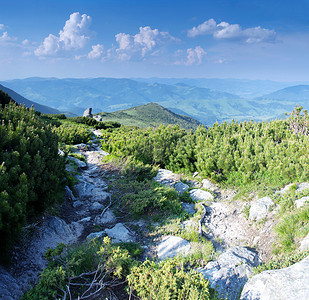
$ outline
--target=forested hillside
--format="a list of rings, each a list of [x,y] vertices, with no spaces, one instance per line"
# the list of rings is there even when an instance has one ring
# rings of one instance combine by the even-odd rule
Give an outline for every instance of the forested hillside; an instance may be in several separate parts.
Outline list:
[[[135,107],[126,110],[122,110],[114,112],[108,113],[103,112],[98,114],[102,117],[102,121],[115,121],[119,122],[123,125],[128,126],[136,126],[142,128],[150,127],[154,127],[160,124],[165,125],[173,124],[177,124],[182,128],[189,130],[191,129],[195,130],[199,125],[203,125],[200,122],[188,116],[176,114],[169,110],[155,103],[148,103],[148,104]]]

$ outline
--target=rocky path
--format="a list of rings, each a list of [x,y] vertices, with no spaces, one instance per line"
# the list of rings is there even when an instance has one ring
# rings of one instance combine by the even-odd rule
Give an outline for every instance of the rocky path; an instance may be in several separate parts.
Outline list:
[[[149,224],[144,219],[131,223],[112,211],[111,206],[113,197],[108,188],[109,182],[113,181],[113,171],[102,166],[102,159],[107,153],[101,150],[95,139],[92,144],[87,145],[83,144],[76,145],[76,153],[85,157],[86,163],[74,158],[68,158],[71,162],[67,167],[74,175],[77,180],[75,187],[75,197],[70,189],[66,186],[66,199],[57,212],[57,216],[46,214],[31,227],[26,229],[24,237],[13,253],[13,263],[11,269],[7,270],[0,267],[0,299],[19,299],[20,295],[36,282],[40,271],[47,265],[43,256],[48,247],[56,247],[58,243],[72,244],[81,242],[89,238],[99,237],[107,234],[115,242],[125,242],[134,241],[139,242],[144,249],[143,259],[147,257],[162,259],[180,254],[187,255],[192,252],[193,247],[191,243],[177,236],[170,235],[158,237],[154,240],[146,239],[144,234]],[[208,180],[186,182],[180,181],[180,175],[161,169],[153,180],[174,188],[179,193],[189,190],[189,194],[196,204],[183,203],[183,208],[191,214],[191,218],[183,223],[183,229],[197,221],[193,216],[198,205],[205,203],[205,216],[201,223],[205,236],[212,241],[219,255],[216,261],[209,262],[205,267],[197,270],[210,281],[210,285],[216,289],[221,297],[228,299],[237,299],[243,286],[253,273],[252,268],[262,261],[267,261],[271,256],[272,243],[275,239],[272,230],[277,221],[274,216],[275,212],[269,210],[269,199],[253,199],[248,219],[244,213],[247,203],[234,200],[235,192],[230,190],[222,190]],[[97,136],[101,133],[94,131]]]

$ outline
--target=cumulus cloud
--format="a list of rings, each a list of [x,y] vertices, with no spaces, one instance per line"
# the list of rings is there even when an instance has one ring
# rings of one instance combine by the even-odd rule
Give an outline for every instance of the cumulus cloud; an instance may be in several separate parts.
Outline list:
[[[177,39],[172,36],[167,32],[161,32],[157,29],[152,29],[149,25],[144,27],[140,27],[138,33],[134,35],[123,33],[118,33],[115,37],[118,44],[118,48],[116,49],[117,57],[122,60],[127,60],[131,58],[133,54],[140,54],[143,58],[148,54],[152,54],[154,49],[160,45],[164,44],[164,41],[172,40],[176,41]]]
[[[0,29],[1,31],[4,30],[5,27],[4,24],[0,24]]]
[[[214,38],[219,39],[232,39],[245,41],[246,43],[250,43],[271,42],[275,40],[276,36],[276,32],[273,30],[262,28],[260,26],[251,28],[244,29],[243,30],[239,24],[230,24],[226,22],[221,22],[218,25],[214,19],[209,19],[203,23],[189,30],[188,31],[188,37],[195,37],[201,35],[213,35]]]
[[[177,65],[185,65],[189,66],[194,65],[200,65],[202,62],[203,57],[208,53],[201,47],[197,45],[194,49],[192,48],[187,49],[186,52],[185,56],[186,55],[185,59],[179,60],[174,63]],[[183,55],[183,51],[179,50],[178,50],[176,54],[177,56]]]
[[[76,50],[82,49],[87,43],[90,39],[89,32],[89,28],[91,21],[91,17],[85,14],[82,15],[78,12],[74,12],[76,13],[71,14],[69,20],[67,20],[64,27],[60,31],[58,36],[51,34],[45,38],[43,42],[34,52],[36,56],[52,56],[57,54],[61,51],[65,51]]]
[[[99,44],[95,45],[92,46],[92,51],[88,53],[88,58],[91,59],[96,59],[101,57],[103,53],[104,49],[104,46]]]

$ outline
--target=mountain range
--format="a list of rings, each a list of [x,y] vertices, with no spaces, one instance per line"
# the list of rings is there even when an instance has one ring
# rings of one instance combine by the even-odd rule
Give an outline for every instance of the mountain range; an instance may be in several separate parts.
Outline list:
[[[271,119],[290,111],[298,104],[307,108],[309,101],[308,93],[309,85],[300,85],[287,87],[288,83],[269,81],[255,81],[235,79],[201,79],[161,78],[145,79],[109,78],[86,78],[82,79],[72,78],[61,79],[55,78],[29,78],[4,81],[0,83],[22,95],[26,98],[46,106],[52,107],[62,112],[71,112],[80,116],[87,107],[92,107],[94,113],[105,112],[110,112],[127,109],[136,106],[154,102],[178,114],[190,116],[207,125],[217,122],[229,121],[233,119],[241,121],[253,119],[257,121]],[[249,97],[244,97],[245,93]],[[208,87],[216,87],[216,89]],[[234,91],[234,93],[226,91]]]

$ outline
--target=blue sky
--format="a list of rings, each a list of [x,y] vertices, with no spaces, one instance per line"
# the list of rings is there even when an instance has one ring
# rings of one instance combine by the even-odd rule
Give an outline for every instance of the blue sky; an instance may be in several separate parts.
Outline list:
[[[9,0],[1,1],[0,20],[0,80],[37,76],[44,77],[190,77],[225,78],[268,79],[283,81],[309,81],[309,0],[282,1],[246,0],[233,0],[176,1],[102,0],[46,1]]]

